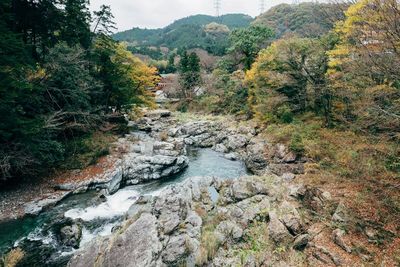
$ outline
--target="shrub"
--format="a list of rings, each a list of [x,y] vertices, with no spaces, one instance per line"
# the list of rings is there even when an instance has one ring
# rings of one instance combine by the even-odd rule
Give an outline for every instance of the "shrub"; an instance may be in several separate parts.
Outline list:
[[[303,155],[305,151],[305,147],[303,141],[303,140],[300,134],[296,133],[292,136],[291,141],[289,147],[292,151],[299,155]]]

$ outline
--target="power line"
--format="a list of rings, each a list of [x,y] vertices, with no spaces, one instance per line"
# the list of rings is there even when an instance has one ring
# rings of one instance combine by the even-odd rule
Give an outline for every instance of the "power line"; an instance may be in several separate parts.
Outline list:
[[[221,1],[222,0],[214,0],[214,6],[216,13],[216,17],[220,17]]]

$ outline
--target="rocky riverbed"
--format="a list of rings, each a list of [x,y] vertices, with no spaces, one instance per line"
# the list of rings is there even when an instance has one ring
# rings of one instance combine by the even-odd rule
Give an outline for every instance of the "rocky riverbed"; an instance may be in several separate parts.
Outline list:
[[[96,198],[98,202],[91,207],[66,211],[64,217],[50,226],[56,237],[56,243],[71,248],[67,254],[63,253],[61,261],[43,259],[42,266],[57,264],[72,266],[273,266],[294,266],[311,265],[318,266],[345,265],[354,261],[352,253],[353,247],[346,238],[346,233],[339,228],[334,230],[331,237],[326,237],[327,231],[323,223],[312,219],[312,214],[325,211],[326,217],[339,225],[347,220],[346,208],[331,199],[331,195],[316,188],[304,186],[296,181],[296,176],[303,173],[306,159],[298,156],[282,144],[272,144],[260,137],[257,128],[227,120],[191,119],[185,121],[179,120],[168,110],[157,110],[146,113],[142,119],[128,124],[132,131],[114,144],[122,155],[108,165],[106,170],[83,180],[53,185],[56,191],[48,197],[25,204],[24,213],[35,216],[58,205],[67,196],[97,189]],[[189,152],[191,148],[210,149],[222,155],[226,160],[243,162],[252,175],[243,174],[241,178],[215,176],[212,171],[204,176],[190,177],[171,183],[150,194],[143,194],[136,190],[134,196],[124,188],[167,180],[184,171],[190,163]],[[102,231],[92,231],[91,238],[84,240],[86,229],[100,227]],[[108,213],[106,224],[96,213],[99,209]],[[225,164],[217,156],[213,168],[224,170],[218,163]],[[98,219],[98,226],[92,222]],[[9,254],[15,253],[16,247]]]

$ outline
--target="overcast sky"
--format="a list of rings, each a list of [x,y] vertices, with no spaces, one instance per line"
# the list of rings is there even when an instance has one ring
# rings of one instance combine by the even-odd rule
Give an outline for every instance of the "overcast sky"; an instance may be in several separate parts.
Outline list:
[[[192,15],[199,14],[204,14],[215,15],[214,0],[91,0],[91,9],[95,10],[103,4],[111,6],[112,11],[115,17],[115,21],[119,31],[130,29],[134,27],[149,28],[158,28],[166,26],[175,20]],[[244,13],[253,16],[257,16],[260,11],[260,0],[221,0],[221,14],[232,13]],[[275,5],[286,2],[291,4],[291,0],[276,0],[272,1],[265,1],[265,6],[266,10]]]

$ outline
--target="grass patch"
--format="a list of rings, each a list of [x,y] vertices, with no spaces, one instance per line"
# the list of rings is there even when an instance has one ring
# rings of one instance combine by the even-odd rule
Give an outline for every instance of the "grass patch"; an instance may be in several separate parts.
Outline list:
[[[219,223],[225,220],[223,216],[216,214],[212,213],[207,214],[203,208],[197,206],[196,211],[202,217],[203,223],[200,244],[200,253],[196,259],[196,266],[203,266],[214,258],[220,247],[222,245],[216,236],[214,232]]]
[[[400,153],[400,143],[380,136],[374,136],[357,132],[351,129],[341,129],[337,128],[331,129],[325,128],[321,119],[306,114],[297,118],[290,124],[269,124],[263,132],[264,137],[274,143],[284,143],[296,153],[301,153],[309,159],[305,167],[306,173],[302,178],[303,182],[325,188],[341,198],[345,195],[346,206],[351,210],[355,218],[354,222],[361,221],[370,221],[375,222],[383,228],[389,228],[396,232],[400,231],[400,193],[398,189],[400,185],[399,159]]]

